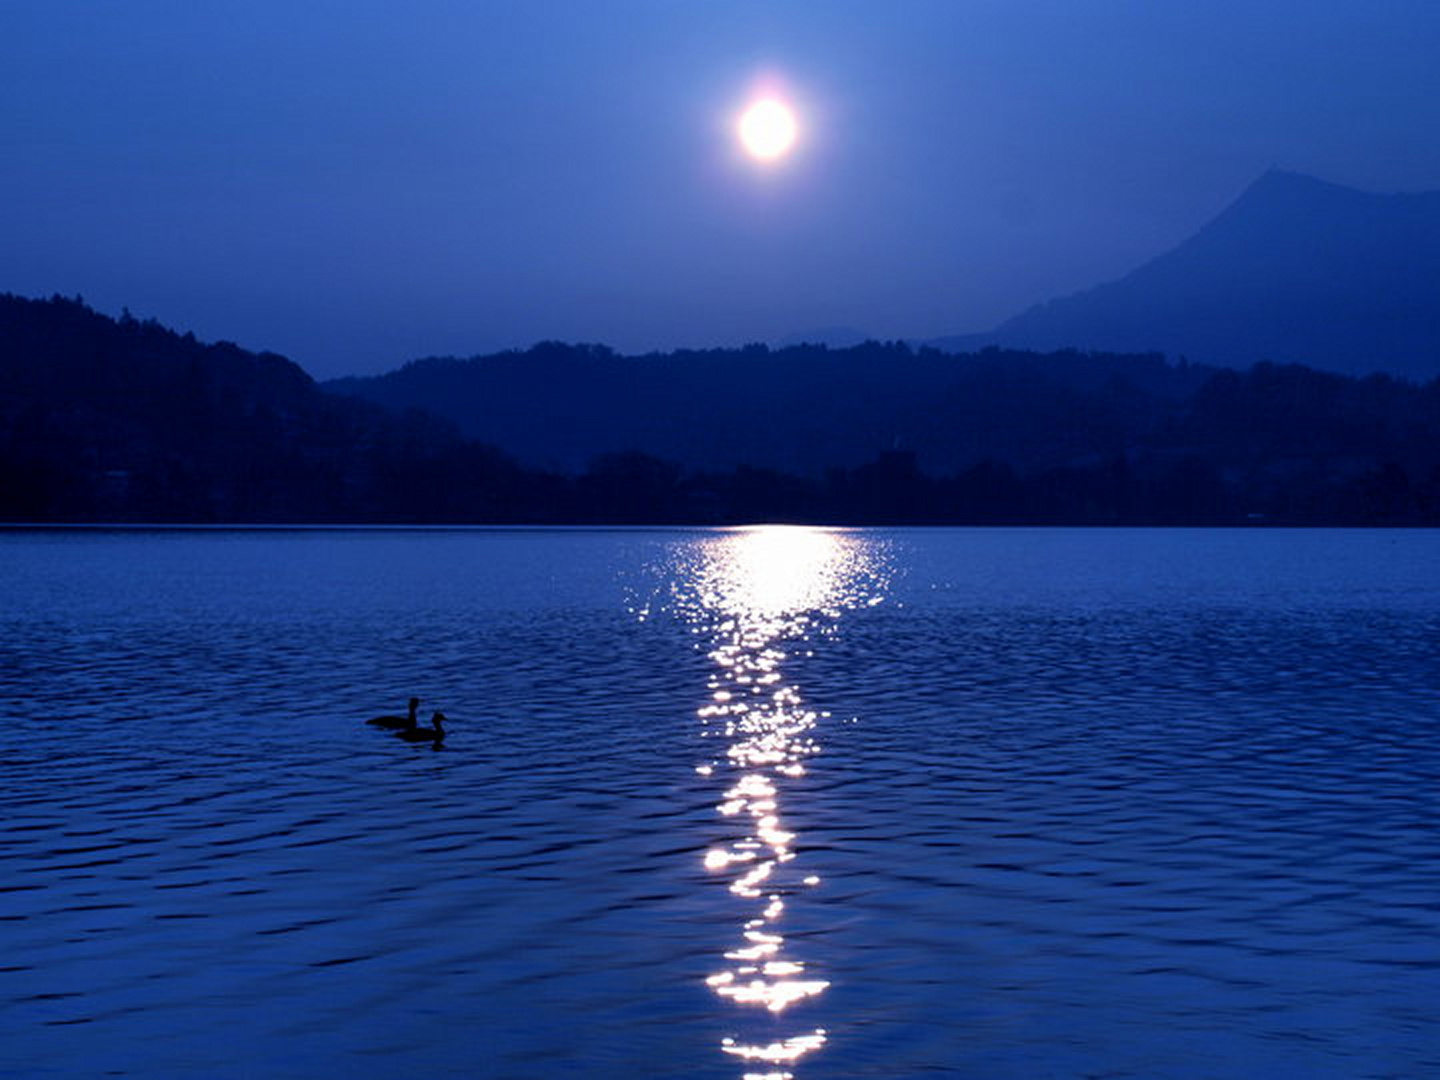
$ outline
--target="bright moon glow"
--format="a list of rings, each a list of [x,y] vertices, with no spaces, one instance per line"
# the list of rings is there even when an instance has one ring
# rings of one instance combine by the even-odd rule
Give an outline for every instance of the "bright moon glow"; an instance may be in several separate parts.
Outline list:
[[[765,98],[750,105],[741,116],[738,128],[739,138],[747,153],[757,160],[766,161],[777,159],[790,150],[796,139],[798,129],[794,113],[786,104],[773,98]]]

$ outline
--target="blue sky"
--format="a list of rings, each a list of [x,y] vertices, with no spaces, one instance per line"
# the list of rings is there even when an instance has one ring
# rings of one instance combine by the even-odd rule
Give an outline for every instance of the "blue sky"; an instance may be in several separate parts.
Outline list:
[[[626,350],[740,343],[842,325],[883,337],[924,337],[986,329],[1029,304],[1115,277],[1188,235],[1272,165],[1378,191],[1440,189],[1440,5],[1431,1],[919,0],[746,3],[691,0],[246,0],[3,0],[0,4],[0,291],[81,294],[95,306],[290,355],[317,376],[381,371],[417,355],[478,352],[550,338],[603,341]],[[785,85],[801,115],[802,142],[780,168],[759,169],[736,150],[732,120],[759,78]]]

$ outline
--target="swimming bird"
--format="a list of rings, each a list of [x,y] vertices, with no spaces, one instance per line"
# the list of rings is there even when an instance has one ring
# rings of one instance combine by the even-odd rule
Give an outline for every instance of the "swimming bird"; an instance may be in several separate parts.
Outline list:
[[[403,729],[396,732],[397,736],[409,742],[427,742],[440,743],[445,737],[443,723],[446,718],[442,712],[437,711],[432,714],[432,727],[427,728],[419,727]]]
[[[408,703],[408,717],[402,717],[391,715],[382,715],[366,721],[368,725],[391,730],[412,730],[417,728],[417,712],[419,704],[419,698],[411,697]]]

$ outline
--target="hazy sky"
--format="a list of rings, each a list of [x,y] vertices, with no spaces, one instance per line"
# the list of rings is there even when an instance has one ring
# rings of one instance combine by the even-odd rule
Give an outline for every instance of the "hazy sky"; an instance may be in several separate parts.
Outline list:
[[[1440,189],[1440,4],[1433,0],[836,0],[757,3],[725,0],[0,0],[0,292],[81,294],[101,310],[149,316],[198,335],[286,353],[317,376],[380,371],[419,355],[476,353],[551,338],[607,342],[625,350],[736,343],[843,325],[888,338],[980,331],[1034,302],[1113,278],[1188,235],[1272,165],[1375,191]],[[787,88],[803,128],[797,150],[777,167],[761,168],[738,153],[732,125],[753,86],[765,76]]]

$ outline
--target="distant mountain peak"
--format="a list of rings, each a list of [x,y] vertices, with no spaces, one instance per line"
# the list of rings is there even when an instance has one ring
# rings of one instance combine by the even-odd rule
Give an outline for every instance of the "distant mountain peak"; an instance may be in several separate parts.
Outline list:
[[[1260,193],[1268,194],[1272,193],[1291,194],[1304,191],[1347,192],[1359,194],[1358,190],[1321,179],[1312,175],[1278,167],[1272,167],[1251,183],[1241,195],[1241,199]]]
[[[1308,227],[1319,227],[1318,215],[1344,214],[1360,206],[1372,207],[1404,196],[1380,194],[1334,183],[1307,174],[1281,169],[1271,169],[1254,181],[1233,201],[1199,231],[1203,232],[1214,227],[1240,222],[1249,227],[1264,226],[1265,221],[1303,220]]]
[[[1289,170],[1271,168],[1187,240],[1116,281],[1035,306],[1000,325],[987,339],[1007,346],[1044,349],[1076,348],[1136,352],[1156,350],[1197,360],[1244,366],[1264,358],[1356,373],[1383,370],[1423,379],[1440,375],[1440,192],[1385,194],[1365,192]]]

